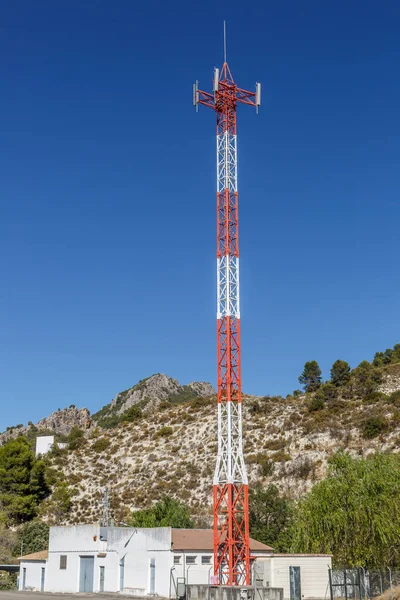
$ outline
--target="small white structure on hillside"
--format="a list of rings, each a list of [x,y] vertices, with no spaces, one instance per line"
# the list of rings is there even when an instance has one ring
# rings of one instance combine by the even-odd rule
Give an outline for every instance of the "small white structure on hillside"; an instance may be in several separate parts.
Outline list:
[[[49,435],[45,436],[38,436],[36,439],[36,456],[40,455],[44,455],[48,453],[51,449],[55,442],[54,435]],[[68,445],[65,443],[57,443],[59,448],[64,448]]]
[[[49,551],[20,557],[20,590],[29,589],[41,591],[70,593],[83,592],[119,592],[136,596],[155,595],[166,597],[175,597],[178,578],[183,578],[189,584],[208,584],[213,571],[213,530],[188,530],[165,527],[154,528],[104,527],[97,525],[50,527]],[[251,539],[251,553],[255,560],[252,571],[253,577],[269,587],[283,588],[285,599],[295,600],[317,598],[324,599],[328,580],[328,568],[331,562],[330,556],[310,555],[288,555],[274,554],[271,547]]]

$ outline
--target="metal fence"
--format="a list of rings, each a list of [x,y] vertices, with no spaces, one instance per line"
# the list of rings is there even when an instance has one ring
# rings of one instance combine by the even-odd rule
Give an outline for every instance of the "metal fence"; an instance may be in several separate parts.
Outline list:
[[[400,569],[385,567],[379,569],[366,569],[362,568],[350,569],[329,569],[329,579],[331,600],[368,600],[379,597],[386,592],[387,600],[392,600],[394,587],[400,586]]]

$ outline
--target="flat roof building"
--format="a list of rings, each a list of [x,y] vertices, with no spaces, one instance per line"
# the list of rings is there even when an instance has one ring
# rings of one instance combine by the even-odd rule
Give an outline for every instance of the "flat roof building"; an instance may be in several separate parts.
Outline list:
[[[19,589],[64,593],[89,592],[117,592],[137,596],[156,595],[168,598],[176,597],[177,581],[181,578],[189,585],[209,586],[213,568],[213,531],[204,529],[174,529],[169,527],[147,528],[119,527],[104,527],[94,524],[50,528],[49,550],[20,557]],[[289,600],[293,600],[290,585],[290,577],[298,583],[297,597],[305,599],[324,598],[328,579],[328,569],[331,563],[331,557],[326,555],[307,555],[275,554],[269,545],[250,539],[251,554],[254,558],[252,573],[259,583],[270,588],[281,588],[280,597]]]

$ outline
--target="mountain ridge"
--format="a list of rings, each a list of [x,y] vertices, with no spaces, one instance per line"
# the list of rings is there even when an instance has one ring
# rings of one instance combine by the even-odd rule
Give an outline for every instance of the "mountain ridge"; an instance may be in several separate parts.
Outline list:
[[[74,426],[87,431],[94,425],[100,425],[110,419],[110,425],[115,426],[121,421],[120,417],[133,406],[138,405],[150,412],[156,410],[161,402],[183,402],[197,397],[215,394],[215,390],[209,382],[192,382],[182,386],[179,381],[164,374],[157,373],[139,381],[130,388],[117,394],[111,402],[92,414],[86,407],[78,408],[73,404],[68,407],[60,409],[41,419],[35,424],[29,421],[27,425],[19,424],[15,426],[7,427],[6,431],[0,433],[0,446],[21,434],[32,438],[39,432],[43,435],[56,435],[57,441],[61,441],[70,434]]]

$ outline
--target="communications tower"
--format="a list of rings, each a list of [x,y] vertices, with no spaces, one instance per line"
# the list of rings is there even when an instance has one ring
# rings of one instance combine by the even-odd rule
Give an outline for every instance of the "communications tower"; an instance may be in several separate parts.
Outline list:
[[[260,103],[261,87],[258,82],[254,93],[238,87],[233,78],[226,60],[226,38],[224,34],[224,62],[221,70],[214,68],[213,93],[200,90],[196,81],[193,90],[193,102],[197,110],[199,104],[212,108],[216,112],[217,214],[217,342],[218,364],[218,452],[213,484],[214,522],[214,583],[231,586],[250,585],[250,559],[248,505],[248,481],[243,455],[242,432],[241,364],[240,341],[238,200],[237,174],[238,170],[237,157],[236,113],[238,103],[258,107]]]

